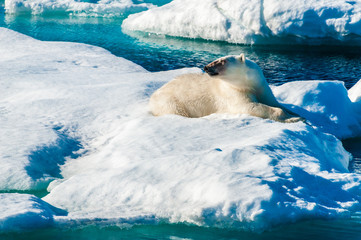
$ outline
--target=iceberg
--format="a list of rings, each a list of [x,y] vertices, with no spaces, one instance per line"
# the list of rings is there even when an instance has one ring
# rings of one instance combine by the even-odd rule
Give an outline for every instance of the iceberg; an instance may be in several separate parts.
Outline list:
[[[46,189],[49,193],[40,200],[32,195],[9,193],[0,196],[1,205],[5,209],[1,221],[11,223],[15,215],[14,224],[5,224],[3,229],[13,229],[26,222],[30,215],[44,220],[33,226],[84,224],[99,220],[110,224],[155,223],[159,222],[178,223],[182,222],[204,226],[253,230],[264,230],[276,225],[305,219],[324,218],[347,218],[360,210],[361,178],[359,174],[349,172],[348,167],[352,157],[343,147],[339,138],[361,136],[357,124],[361,119],[357,108],[361,94],[358,83],[348,93],[341,82],[317,81],[302,81],[271,87],[278,100],[294,111],[309,118],[308,125],[302,122],[287,124],[245,115],[213,115],[196,119],[174,116],[154,117],[148,112],[147,103],[150,96],[155,90],[179,74],[201,71],[196,68],[152,73],[125,59],[115,56],[103,49],[85,44],[39,41],[8,29],[0,28],[0,125],[0,164],[0,191],[9,191]],[[324,97],[328,91],[334,95],[331,99]]]
[[[110,17],[120,17],[128,15],[128,14],[146,10],[156,6],[150,3],[145,3],[141,1],[123,0],[111,0],[89,1],[63,0],[30,0],[32,1],[24,0],[5,0],[5,9],[7,14],[24,14],[24,13],[36,15],[49,14],[69,14],[81,16]]]
[[[150,9],[147,11],[131,15],[123,22],[122,27],[127,31],[142,31],[173,36],[189,38],[197,38],[234,43],[249,44],[335,44],[346,43],[359,45],[359,41],[361,34],[361,4],[357,1],[330,0],[314,1],[307,1],[299,0],[288,2],[277,0],[266,1],[262,0],[240,0],[236,1],[228,0],[206,0],[202,1],[182,0],[175,0],[170,3],[160,7]]]

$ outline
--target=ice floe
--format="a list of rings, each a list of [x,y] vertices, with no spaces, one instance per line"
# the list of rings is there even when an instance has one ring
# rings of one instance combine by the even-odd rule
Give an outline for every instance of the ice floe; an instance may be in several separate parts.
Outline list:
[[[361,5],[359,1],[328,0],[314,1],[297,0],[293,1],[271,0],[236,0],[205,0],[201,1],[185,0],[174,0],[169,4],[143,12],[131,15],[123,22],[123,28],[129,31],[142,31],[173,36],[192,38],[198,38],[236,43],[255,44],[293,44],[297,43],[318,44],[338,44],[343,42],[358,44],[361,34]]]
[[[32,190],[48,188],[49,194],[41,200],[31,196],[16,194],[0,195],[6,203],[7,213],[2,216],[3,222],[10,221],[16,209],[23,209],[45,219],[44,224],[49,224],[99,219],[110,219],[114,222],[186,222],[204,226],[229,227],[251,229],[265,229],[273,225],[308,218],[325,218],[348,217],[360,208],[360,176],[347,170],[351,157],[337,138],[360,136],[359,123],[361,119],[357,109],[360,92],[357,85],[350,90],[351,101],[346,90],[341,82],[303,81],[272,87],[276,97],[289,108],[308,118],[310,125],[301,122],[290,124],[280,123],[245,115],[213,115],[196,119],[190,119],[177,116],[153,117],[148,112],[147,103],[151,93],[177,75],[188,72],[200,72],[200,69],[183,69],[172,71],[152,73],[133,63],[113,55],[104,49],[83,44],[58,42],[42,42],[4,28],[0,28],[0,132],[0,190]],[[43,201],[52,206],[64,210],[66,214],[53,213],[42,206]],[[17,224],[27,220],[17,214]]]

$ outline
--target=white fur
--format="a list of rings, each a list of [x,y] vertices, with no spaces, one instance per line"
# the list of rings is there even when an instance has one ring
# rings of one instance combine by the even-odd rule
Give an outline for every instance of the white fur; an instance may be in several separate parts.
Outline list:
[[[206,71],[212,74],[218,74],[213,76],[206,74],[186,74],[177,77],[156,91],[150,98],[150,108],[153,115],[158,116],[169,114],[176,114],[187,117],[200,117],[215,113],[246,114],[283,122],[294,122],[302,119],[283,108],[277,101],[264,77],[261,69],[254,62],[245,59],[242,53],[240,56],[229,56],[218,59],[205,67]]]

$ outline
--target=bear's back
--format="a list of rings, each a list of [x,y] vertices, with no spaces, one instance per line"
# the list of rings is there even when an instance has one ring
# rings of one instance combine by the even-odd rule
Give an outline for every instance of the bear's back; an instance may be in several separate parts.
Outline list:
[[[192,73],[190,74],[186,74],[178,76],[174,79],[164,85],[159,89],[158,88],[157,92],[167,93],[166,92],[170,93],[174,96],[180,97],[185,96],[191,99],[197,98],[200,96],[209,95],[209,94],[214,86],[214,80],[206,74],[198,74]]]
[[[153,114],[157,116],[167,114],[176,114],[188,117],[200,117],[208,115],[215,112],[215,91],[217,83],[217,80],[213,79],[206,74],[185,74],[177,77],[164,85],[151,96],[150,103],[150,107]]]

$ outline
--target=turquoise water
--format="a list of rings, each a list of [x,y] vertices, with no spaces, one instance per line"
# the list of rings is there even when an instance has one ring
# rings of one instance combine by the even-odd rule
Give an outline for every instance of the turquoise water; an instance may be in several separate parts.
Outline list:
[[[123,33],[121,28],[122,18],[87,18],[62,15],[32,16],[28,15],[16,16],[5,15],[4,9],[0,7],[0,26],[9,28],[41,40],[81,42],[102,47],[117,55],[135,62],[150,71],[158,71],[190,67],[201,67],[218,57],[226,55],[244,53],[251,59],[257,62],[264,70],[265,75],[269,82],[276,84],[297,80],[314,79],[343,80],[348,88],[358,81],[361,75],[361,48],[354,47],[310,46],[248,46],[198,40],[177,38],[136,33],[129,35]],[[81,226],[52,227],[28,232],[1,234],[0,239],[361,239],[361,224],[360,217],[355,215],[351,219],[341,220],[314,220],[284,225],[262,233],[258,233],[236,230],[207,228],[178,224],[141,225],[129,226],[113,226],[103,225],[100,220]],[[361,159],[361,139],[353,139],[344,141],[345,147],[354,154],[355,160],[350,167],[351,171],[359,172]],[[47,193],[43,192],[26,192],[42,197]]]
[[[361,75],[361,48],[349,46],[307,46],[248,46],[192,39],[186,39],[153,35],[138,33],[131,33],[132,37],[123,33],[121,27],[123,18],[89,18],[64,15],[51,15],[39,16],[23,15],[19,16],[5,15],[4,10],[0,8],[0,26],[6,27],[41,40],[81,42],[102,47],[110,51],[114,54],[130,60],[142,66],[149,71],[158,71],[190,67],[198,67],[202,68],[208,63],[219,57],[226,55],[245,53],[247,57],[256,62],[261,66],[268,81],[275,84],[279,84],[290,81],[299,80],[317,79],[330,80],[343,80],[348,88],[358,81]]]
[[[300,239],[323,239],[332,240],[355,239],[361,239],[361,226],[359,216],[353,218],[345,221],[324,221],[318,220],[308,221],[285,225],[270,230],[262,233],[258,233],[235,230],[198,227],[181,224],[137,225],[131,227],[117,226],[96,226],[95,224],[87,226],[71,228],[47,228],[30,232],[15,233],[11,233],[0,235],[0,238],[4,240],[22,239],[33,240],[43,239],[66,240],[84,240],[93,239],[97,240],[128,239],[167,239],[174,240],[187,239],[201,240],[224,239],[239,239],[252,240],[275,239],[293,240]]]

